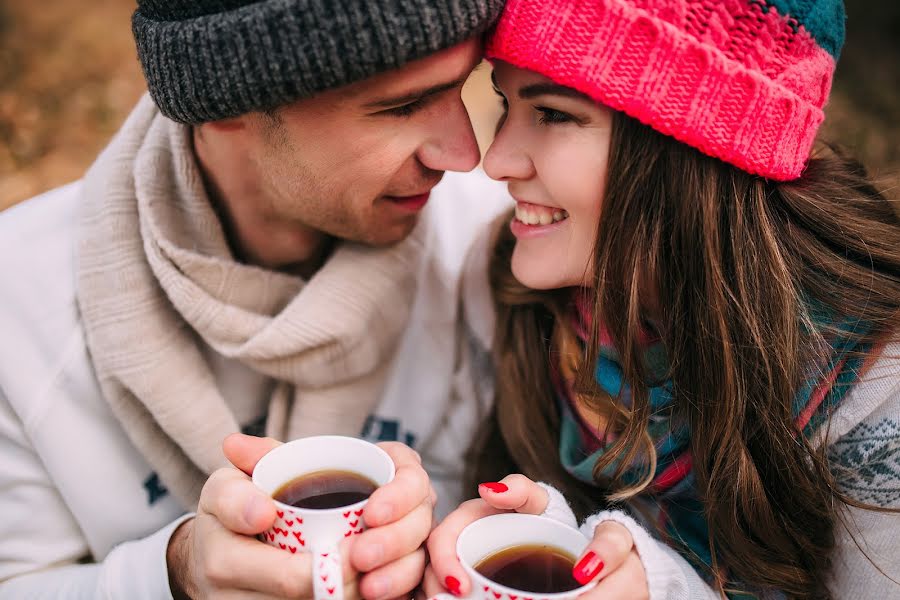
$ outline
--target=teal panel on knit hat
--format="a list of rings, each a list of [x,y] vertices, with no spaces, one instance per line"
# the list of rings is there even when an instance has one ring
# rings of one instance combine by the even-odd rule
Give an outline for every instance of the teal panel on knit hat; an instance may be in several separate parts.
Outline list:
[[[788,16],[795,20],[807,30],[821,47],[825,49],[837,62],[845,39],[845,22],[846,18],[843,0],[765,0],[766,5],[773,7],[782,15]]]

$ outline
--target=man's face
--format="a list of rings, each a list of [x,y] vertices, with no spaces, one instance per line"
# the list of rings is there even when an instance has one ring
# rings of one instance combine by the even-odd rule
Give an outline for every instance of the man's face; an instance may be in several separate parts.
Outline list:
[[[481,57],[481,45],[475,41],[470,41],[400,68],[343,88],[332,90],[279,109],[274,115],[254,113],[243,116],[241,143],[256,189],[252,199],[258,219],[288,223],[295,222],[299,231],[310,230],[372,245],[386,245],[404,239],[413,228],[430,192],[446,170],[469,171],[477,165],[480,157],[472,127],[461,99],[461,86]]]

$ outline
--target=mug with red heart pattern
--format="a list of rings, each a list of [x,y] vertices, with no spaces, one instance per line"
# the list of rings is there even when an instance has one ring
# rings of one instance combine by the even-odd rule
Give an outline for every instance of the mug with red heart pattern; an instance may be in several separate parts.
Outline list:
[[[526,514],[505,513],[485,517],[471,523],[461,532],[456,545],[457,556],[472,583],[472,591],[462,600],[572,600],[596,586],[596,580],[580,586],[572,577],[572,584],[560,587],[561,591],[545,591],[556,587],[555,583],[547,580],[553,570],[547,562],[527,564],[536,557],[557,556],[568,564],[569,578],[575,561],[585,550],[589,541],[580,531],[551,518]],[[520,583],[538,584],[530,590],[507,581],[506,585],[494,579],[511,580],[518,579]],[[429,600],[461,600],[449,594],[444,593],[434,596]],[[495,579],[487,577],[485,566],[491,562],[495,563],[494,573]],[[531,571],[511,578],[511,568],[520,570],[524,568]],[[526,561],[515,566],[512,561]],[[534,591],[543,587],[544,591]],[[525,551],[516,556],[519,550]]]
[[[396,471],[390,456],[376,445],[356,438],[340,436],[316,436],[288,442],[270,451],[256,465],[252,478],[255,484],[275,500],[277,515],[273,527],[259,536],[264,542],[291,553],[314,553],[313,568],[314,592],[316,600],[343,600],[342,563],[339,548],[340,541],[365,531],[364,508],[372,491],[392,480]]]

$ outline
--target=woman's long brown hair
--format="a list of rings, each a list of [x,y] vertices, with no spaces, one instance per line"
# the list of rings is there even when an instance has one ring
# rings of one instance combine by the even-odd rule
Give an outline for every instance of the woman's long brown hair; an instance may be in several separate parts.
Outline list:
[[[653,450],[646,433],[649,414],[647,376],[636,339],[643,322],[657,322],[670,363],[675,417],[690,426],[694,473],[708,524],[717,586],[723,591],[729,585],[719,573],[752,589],[778,589],[795,598],[828,598],[826,584],[842,502],[862,506],[837,490],[822,443],[817,447],[796,432],[791,403],[810,370],[829,350],[826,331],[810,314],[810,305],[867,325],[856,341],[875,346],[900,327],[900,221],[891,203],[873,187],[861,165],[832,150],[812,158],[800,180],[784,183],[765,180],[705,155],[618,113],[614,120],[607,182],[593,257],[594,323],[605,323],[621,356],[624,375],[632,390],[632,409],[626,410],[596,386],[592,367],[598,354],[596,330],[581,358],[576,385],[578,400],[600,413],[619,436],[595,470],[596,486],[581,484],[562,470],[559,459],[559,422],[550,375],[551,353],[574,335],[565,323],[572,290],[534,291],[519,284],[509,271],[513,240],[507,231],[501,232],[491,264],[491,279],[498,315],[494,349],[497,385],[495,410],[473,447],[471,482],[487,481],[516,470],[561,488],[581,515],[640,493],[642,486],[627,488],[616,478],[600,478],[602,469],[617,459],[623,468],[634,461],[650,466]]]

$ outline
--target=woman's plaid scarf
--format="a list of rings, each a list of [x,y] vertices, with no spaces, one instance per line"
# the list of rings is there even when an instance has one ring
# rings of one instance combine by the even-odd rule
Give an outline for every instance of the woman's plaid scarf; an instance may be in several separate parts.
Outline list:
[[[694,479],[690,446],[690,432],[686,424],[675,423],[671,416],[673,404],[670,381],[666,379],[668,361],[660,338],[646,334],[641,341],[648,373],[656,379],[649,389],[651,411],[649,433],[657,451],[657,464],[651,484],[641,493],[642,503],[652,507],[658,530],[675,549],[704,572],[711,573],[712,558],[708,540],[708,528]],[[837,328],[849,334],[832,340],[832,353],[826,364],[799,389],[792,406],[797,428],[806,438],[812,435],[840,403],[858,379],[868,349],[856,342],[855,329]],[[566,352],[559,352],[561,359],[555,366],[561,417],[560,458],[567,471],[582,482],[594,484],[593,467],[613,440],[603,437],[604,432],[584,422],[574,407],[571,363],[566,365]],[[603,390],[626,405],[630,404],[630,388],[624,380],[619,357],[606,330],[600,327],[600,355],[595,368],[595,379]],[[585,344],[591,328],[591,314],[583,293],[576,296],[573,324],[581,343]],[[629,465],[621,478],[625,484],[635,484],[646,475],[646,464]],[[608,478],[613,475],[618,462],[613,461],[604,473]]]

